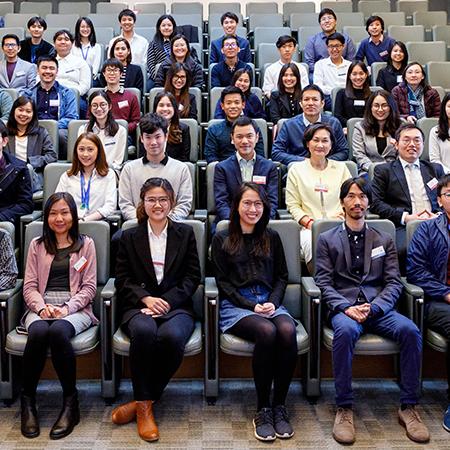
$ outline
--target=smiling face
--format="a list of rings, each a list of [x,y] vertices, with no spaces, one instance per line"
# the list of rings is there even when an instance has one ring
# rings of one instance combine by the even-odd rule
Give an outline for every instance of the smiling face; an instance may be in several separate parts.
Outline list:
[[[354,66],[350,74],[350,80],[354,89],[362,89],[366,81],[368,76],[360,66],[356,65],[357,66]]]
[[[245,104],[242,99],[241,95],[237,93],[233,93],[231,94],[227,94],[224,99],[223,103],[220,104],[224,112],[226,117],[230,122],[234,120],[239,117],[242,113],[245,106]]]
[[[58,55],[58,56],[63,57],[67,56],[70,52],[72,47],[72,43],[68,35],[66,34],[60,34],[56,39],[54,43],[55,48]]]
[[[38,22],[34,22],[30,27],[29,30],[31,37],[37,39],[41,39],[45,30],[44,31],[44,27]]]
[[[294,74],[293,70],[289,67],[285,72],[282,77],[282,81],[283,85],[287,91],[292,91],[295,87],[296,83],[298,82],[297,78]]]
[[[173,88],[177,90],[181,90],[186,84],[187,78],[186,71],[182,69],[181,71],[176,72],[172,78],[172,84]]]
[[[157,223],[165,222],[170,211],[172,206],[170,201],[170,197],[162,187],[153,187],[146,192],[144,198],[144,208],[150,222]]]
[[[112,66],[108,66],[104,69],[103,73],[106,83],[110,85],[116,85],[120,83],[120,80],[121,72],[119,68]]]
[[[17,42],[14,38],[8,38],[4,40],[3,45],[3,51],[7,60],[11,61],[15,61],[17,58],[18,52],[20,51],[20,47]]]
[[[371,37],[380,37],[383,32],[382,25],[380,21],[378,20],[374,20],[368,27],[368,32]]]
[[[95,166],[98,154],[98,148],[91,140],[84,138],[79,142],[76,150],[78,158],[80,162],[83,167],[83,170],[93,169]]]
[[[288,63],[292,61],[293,54],[294,54],[296,49],[296,45],[292,42],[287,42],[278,49],[278,50],[280,54],[280,59],[281,59],[283,63]]]
[[[302,92],[302,97],[300,103],[304,112],[304,114],[309,121],[310,117],[312,121],[316,121],[318,116],[319,116],[324,105],[324,100],[322,100],[319,92],[315,90],[307,90]]]
[[[155,113],[163,117],[170,122],[172,118],[174,115],[174,109],[172,104],[169,98],[165,96],[160,99],[156,107]]]
[[[368,207],[369,203],[368,198],[359,187],[355,182],[349,190],[347,194],[341,202],[343,208],[346,215],[355,220],[358,220],[364,217]]]
[[[61,199],[54,203],[50,209],[48,219],[48,224],[50,229],[54,232],[56,236],[63,236],[67,234],[71,228],[73,223],[73,218],[69,206],[65,200]]]
[[[342,57],[344,46],[339,40],[335,39],[330,39],[327,45],[327,47],[328,53],[330,58],[334,61],[335,60],[340,60]]]
[[[320,22],[320,26],[323,32],[327,34],[330,34],[336,31],[336,20],[333,15],[329,14],[325,14],[321,17]]]
[[[254,129],[252,125],[247,125],[243,126],[235,126],[232,135],[232,143],[235,147],[241,157],[247,160],[252,159],[255,153],[254,149],[258,140],[259,136]]]
[[[239,47],[237,41],[233,38],[229,38],[231,39],[226,39],[221,50],[225,57],[225,58],[232,59],[236,57],[239,51]]]
[[[238,24],[235,20],[232,19],[227,17],[227,18],[224,19],[222,26],[225,34],[228,35],[235,35]]]
[[[114,47],[114,57],[118,59],[123,65],[127,65],[127,60],[128,56],[130,53],[130,51],[125,43],[126,42],[120,41]]]
[[[391,55],[391,60],[394,62],[400,63],[404,60],[405,56],[405,55],[401,47],[397,44],[392,47],[390,57]]]
[[[37,69],[40,80],[45,83],[52,83],[55,81],[58,71],[57,64],[53,61],[42,61],[39,65]]]
[[[318,129],[314,134],[311,140],[307,143],[307,147],[310,153],[312,159],[324,159],[330,152],[332,147],[332,143],[330,133],[325,129]]]
[[[243,73],[243,74],[239,76],[239,77],[235,82],[235,86],[239,88],[243,93],[247,92],[250,88],[251,83],[249,74],[247,73]]]
[[[396,141],[395,146],[398,152],[399,156],[405,161],[409,163],[413,163],[418,160],[421,155],[423,151],[423,138],[421,133],[419,129],[413,128],[402,130],[398,141]]]
[[[239,203],[238,211],[240,218],[241,229],[253,229],[258,222],[261,218],[264,211],[264,205],[258,193],[252,189],[247,189],[243,194]]]
[[[184,39],[178,39],[173,42],[172,49],[174,57],[179,61],[184,61],[185,58],[188,52],[188,47]]]
[[[100,95],[93,98],[90,105],[90,111],[97,121],[101,121],[102,122],[106,120],[108,113],[111,109],[106,99]]]
[[[89,38],[89,37],[91,33],[91,27],[87,24],[85,20],[82,20],[80,26],[80,33],[81,37]]]
[[[173,32],[173,25],[171,21],[170,20],[166,18],[161,23],[159,29],[163,37],[166,39],[170,38]]]
[[[372,114],[376,120],[381,121],[385,121],[388,117],[390,113],[390,107],[387,101],[383,96],[379,95],[377,95],[374,99],[371,106],[371,110]]]
[[[25,129],[31,121],[33,117],[33,110],[31,102],[30,102],[18,107],[14,110],[14,116],[17,123],[20,128],[24,128]]]
[[[144,132],[141,136],[141,141],[146,151],[147,159],[151,161],[155,161],[163,158],[165,150],[166,143],[167,137],[164,133],[162,129],[158,129],[153,133],[149,134]]]
[[[127,33],[128,32],[132,32],[134,28],[134,21],[132,17],[130,16],[122,16],[122,17],[120,20],[120,26],[123,32]]]
[[[425,77],[422,67],[418,64],[414,64],[407,69],[405,73],[405,79],[408,84],[414,89],[419,86],[422,81]]]

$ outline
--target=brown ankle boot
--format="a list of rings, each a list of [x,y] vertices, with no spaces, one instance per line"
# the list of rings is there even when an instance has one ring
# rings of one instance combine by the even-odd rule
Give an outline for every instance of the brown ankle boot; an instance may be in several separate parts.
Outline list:
[[[118,407],[114,408],[111,415],[113,424],[120,425],[126,424],[136,419],[136,401],[132,401],[118,406]]]
[[[154,419],[152,405],[153,402],[150,400],[145,401],[136,401],[136,411],[137,425],[138,433],[141,438],[146,441],[155,441],[159,439],[159,433],[157,425]]]

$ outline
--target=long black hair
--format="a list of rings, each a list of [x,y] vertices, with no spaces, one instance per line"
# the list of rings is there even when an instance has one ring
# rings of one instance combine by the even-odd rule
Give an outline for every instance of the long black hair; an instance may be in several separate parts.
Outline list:
[[[34,102],[30,97],[24,96],[19,96],[14,102],[11,108],[7,123],[8,133],[11,135],[18,135],[18,128],[17,121],[15,117],[15,110],[20,107],[27,105],[29,103],[31,104],[33,113],[32,118],[26,129],[25,135],[33,134],[37,132],[39,125],[37,111],[36,106]]]
[[[95,30],[94,25],[90,18],[86,17],[82,17],[77,20],[75,27],[75,32],[74,45],[79,48],[82,46],[80,29],[82,21],[86,22],[86,23],[90,28],[91,32],[89,36],[89,42],[92,48],[93,47],[95,46],[97,42]]]
[[[346,81],[345,94],[348,98],[355,98],[355,91],[350,77],[352,72],[355,67],[359,67],[366,75],[366,79],[363,85],[362,89],[364,94],[364,98],[368,98],[371,94],[370,87],[370,76],[369,71],[366,65],[363,61],[355,60],[351,63],[348,69]]]
[[[450,140],[449,133],[449,118],[446,112],[446,105],[450,100],[450,92],[445,94],[445,95],[441,103],[441,105],[438,126],[438,138],[443,141]]]
[[[112,103],[106,91],[102,90],[98,90],[91,93],[88,100],[89,108],[91,107],[92,102],[95,97],[101,97],[108,103],[109,109],[106,120],[105,129],[106,134],[110,136],[115,136],[119,129],[119,125],[113,117],[112,112]],[[96,123],[96,119],[91,111],[89,119],[89,122],[87,126],[87,131],[93,132],[93,128]]]
[[[283,65],[280,71],[277,84],[278,90],[280,94],[287,95],[283,81],[283,77],[288,69],[292,69],[291,70],[296,78],[296,83],[294,87],[294,100],[299,103],[302,89],[301,80],[301,76],[298,68],[296,64],[291,62],[292,63],[287,63]]]
[[[173,16],[168,14],[162,14],[158,19],[156,23],[156,31],[153,40],[158,47],[163,48],[164,38],[160,30],[160,28],[162,21],[166,19],[170,20],[173,26],[173,31],[169,39],[171,39],[175,36],[176,32],[176,26],[177,28],[176,22]]]

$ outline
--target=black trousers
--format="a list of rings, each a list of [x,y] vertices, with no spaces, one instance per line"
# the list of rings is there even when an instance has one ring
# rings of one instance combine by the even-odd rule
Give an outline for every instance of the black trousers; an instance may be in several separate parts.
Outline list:
[[[450,303],[432,301],[427,304],[427,312],[426,316],[427,326],[432,330],[437,332],[445,337],[450,341]],[[450,401],[450,350],[449,348],[450,344],[448,344],[446,355],[447,378],[448,382],[448,388],[447,392],[449,403]]]
[[[179,313],[167,320],[158,319],[142,313],[138,313],[129,320],[123,329],[130,339],[130,365],[134,397],[136,401],[151,400],[158,400],[161,396],[164,389],[182,362],[185,347],[194,329],[194,320],[192,316],[186,313]]]
[[[70,341],[75,335],[75,330],[72,324],[65,320],[44,320],[33,322],[28,329],[28,337],[23,356],[23,393],[28,396],[33,397],[35,396],[38,383],[46,360],[48,347],[50,346],[52,362],[62,387],[64,396],[69,396],[75,393],[76,389],[76,358]]]

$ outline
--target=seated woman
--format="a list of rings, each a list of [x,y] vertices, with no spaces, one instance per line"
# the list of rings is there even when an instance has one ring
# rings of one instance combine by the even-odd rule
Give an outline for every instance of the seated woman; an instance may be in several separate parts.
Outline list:
[[[166,92],[160,92],[155,96],[153,108],[156,114],[165,118],[169,122],[168,137],[165,153],[169,156],[180,161],[190,161],[190,156],[191,144],[189,126],[179,121],[178,106],[174,96],[170,93]]]
[[[14,287],[17,279],[18,271],[15,256],[15,251],[12,242],[12,240],[8,232],[0,229],[0,290],[10,289]]]
[[[42,189],[43,183],[43,170],[47,164],[57,161],[58,157],[51,139],[46,129],[39,124],[36,107],[33,101],[29,98],[25,96],[20,96],[14,101],[7,124],[9,138],[5,150],[12,154],[17,158],[31,165],[33,169],[33,192]]]
[[[54,56],[56,52],[52,44],[43,39],[43,34],[47,28],[47,24],[43,17],[34,16],[29,19],[27,23],[27,27],[29,36],[20,42],[20,50],[17,56],[21,59],[35,64],[40,56]]]
[[[371,93],[370,86],[370,74],[364,62],[360,61],[353,61],[349,67],[347,74],[346,87],[338,91],[335,100],[334,115],[340,122],[346,134],[347,120],[353,117],[363,117],[365,109],[366,102]]]
[[[287,63],[282,66],[279,74],[277,90],[276,90],[271,93],[269,106],[270,113],[270,118],[275,125],[280,119],[293,117],[302,113],[302,109],[300,105],[300,94],[302,89],[301,82],[301,78],[298,67],[295,63]]]
[[[417,62],[412,62],[407,65],[403,73],[403,77],[404,81],[392,89],[392,94],[397,104],[400,115],[400,117],[405,119],[409,122],[414,123],[419,119],[426,117],[439,117],[440,105],[440,100],[439,93],[427,83],[425,70],[421,64]]]
[[[180,63],[176,62],[170,66],[167,72],[164,88],[165,91],[174,95],[178,105],[178,110],[180,118],[192,118],[196,120],[198,119],[197,105],[196,100],[194,95],[189,93],[189,89],[191,85],[192,77],[191,73],[187,68],[184,63]]]
[[[164,87],[166,76],[170,66],[176,62],[184,64],[187,69],[191,72],[192,78],[191,86],[200,88],[201,90],[204,83],[203,72],[201,65],[191,55],[190,44],[187,38],[181,34],[176,34],[171,40],[171,51],[170,55],[160,66],[156,75],[155,82],[155,87]]]
[[[123,164],[127,147],[127,140],[125,128],[119,125],[113,117],[112,112],[112,103],[110,98],[105,91],[100,90],[92,92],[88,100],[89,122],[85,127],[80,127],[78,135],[85,132],[92,132],[98,136],[102,143],[105,153],[108,166],[116,170],[120,170]]]
[[[435,163],[439,163],[443,166],[445,173],[450,173],[450,93],[447,93],[444,97],[441,104],[439,119],[438,125],[434,126],[430,131],[429,138],[429,154],[430,162]]]
[[[409,55],[405,44],[400,41],[396,41],[392,47],[387,60],[387,66],[381,69],[378,73],[376,81],[376,85],[382,87],[385,91],[391,92],[393,88],[403,81],[403,72],[408,63]]]
[[[232,78],[231,85],[239,88],[244,93],[245,101],[245,106],[243,111],[243,115],[250,118],[261,118],[266,119],[266,115],[262,106],[261,101],[257,95],[251,92],[252,80],[252,70],[248,68],[237,69]],[[214,119],[226,119],[225,114],[221,106],[220,98],[217,102],[214,115]]]
[[[40,429],[36,406],[36,390],[47,356],[48,347],[50,347],[53,365],[63,389],[63,407],[50,432],[50,439],[60,439],[70,434],[80,420],[80,415],[76,382],[76,361],[71,341],[73,337],[98,322],[92,311],[92,303],[96,294],[97,284],[95,244],[92,239],[79,233],[77,209],[71,194],[58,192],[50,196],[44,207],[43,235],[31,241],[26,262],[23,293],[26,309],[22,323],[28,334],[28,337],[23,356],[23,374],[21,404],[21,433],[28,438],[39,437]]]
[[[394,145],[394,140],[395,132],[401,124],[396,104],[392,95],[388,92],[383,90],[372,93],[368,100],[364,115],[363,120],[355,125],[352,142],[353,150],[353,155],[358,165],[358,169],[362,174],[368,172],[371,164],[381,162],[390,162],[396,159],[397,155],[397,151]]]
[[[312,257],[312,243],[311,230],[314,220],[325,219],[342,218],[343,214],[339,199],[340,185],[351,176],[345,162],[331,160],[327,158],[335,142],[335,138],[329,125],[318,122],[307,127],[304,133],[303,143],[310,153],[310,157],[300,162],[292,164],[289,168],[288,172],[286,190],[286,204],[295,221],[301,226],[300,233],[302,253],[309,269]]]
[[[166,386],[182,362],[185,347],[194,329],[192,297],[200,283],[200,268],[194,232],[188,225],[171,221],[167,216],[174,205],[175,198],[172,186],[166,179],[150,178],[143,185],[140,194],[140,202],[137,210],[138,226],[124,231],[120,241],[116,264],[116,285],[122,313],[121,328],[130,339],[130,363],[134,400],[114,409],[112,413],[112,421],[116,424],[125,424],[136,419],[139,437],[147,441],[155,441],[159,439],[159,432],[153,416],[153,403],[159,400]]]
[[[87,132],[81,134],[75,143],[71,168],[66,172],[62,174],[57,186],[55,192],[67,192],[71,194],[74,199],[77,206],[79,220],[84,221],[93,221],[105,219],[113,213],[117,208],[117,185],[115,172],[111,169],[108,169],[105,153],[101,141],[97,135],[92,132]]]
[[[220,314],[219,325],[222,333],[228,333],[255,343],[252,365],[257,397],[257,410],[253,422],[256,438],[263,441],[274,441],[276,437],[289,438],[294,435],[285,405],[286,398],[297,360],[296,324],[282,304],[288,280],[288,272],[282,243],[278,233],[267,227],[270,216],[270,203],[263,186],[253,183],[244,183],[233,199],[230,215],[229,230],[216,233],[212,242],[212,259],[220,295]],[[272,382],[274,386],[273,401],[270,400]]]

